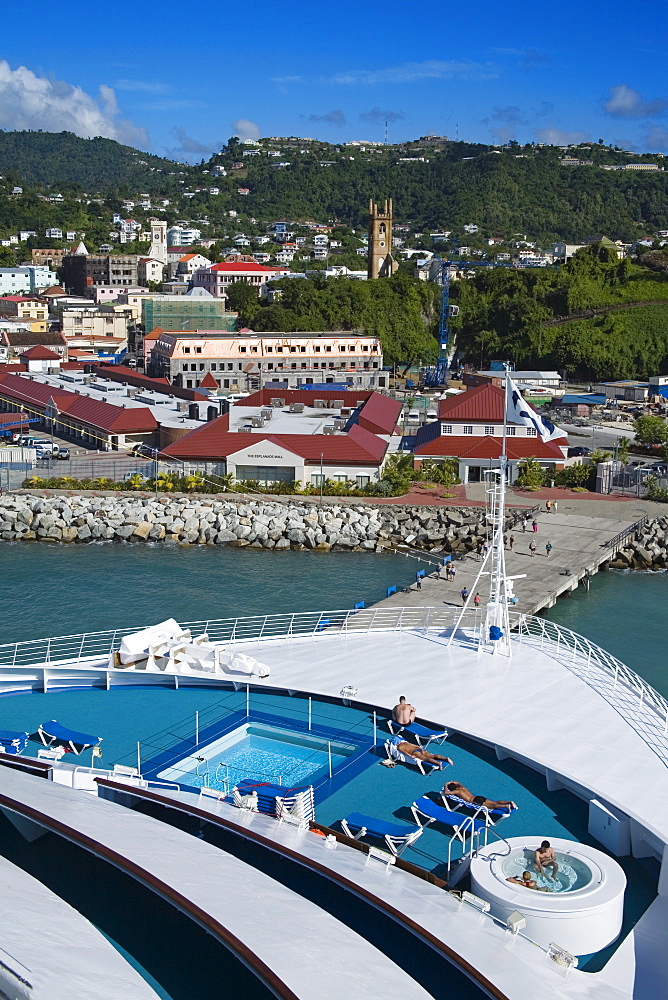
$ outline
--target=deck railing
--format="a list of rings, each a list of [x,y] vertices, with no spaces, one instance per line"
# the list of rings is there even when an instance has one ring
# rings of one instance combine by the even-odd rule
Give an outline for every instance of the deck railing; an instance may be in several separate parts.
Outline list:
[[[511,626],[518,644],[533,646],[556,660],[602,696],[668,765],[668,701],[624,663],[585,637],[569,629],[539,617],[510,613]],[[449,634],[460,612],[458,608],[395,608],[379,606],[361,610],[340,610],[281,614],[183,623],[182,628],[190,628],[193,636],[206,632],[211,641],[218,643],[241,643],[298,640],[311,637],[366,633],[377,631],[411,631]],[[143,625],[117,630],[47,638],[0,645],[0,682],[21,674],[16,668],[37,668],[60,677],[72,670],[97,672],[108,669],[109,655],[118,648],[123,637],[140,630]],[[478,609],[465,612],[460,628],[460,642],[470,648],[476,643],[484,624],[484,616]]]

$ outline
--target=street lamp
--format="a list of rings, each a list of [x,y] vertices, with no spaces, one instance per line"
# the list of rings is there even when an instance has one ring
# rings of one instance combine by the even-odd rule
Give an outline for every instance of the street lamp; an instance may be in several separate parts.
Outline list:
[[[320,503],[322,506],[323,498],[323,481],[324,477],[323,472],[323,452],[320,455]]]

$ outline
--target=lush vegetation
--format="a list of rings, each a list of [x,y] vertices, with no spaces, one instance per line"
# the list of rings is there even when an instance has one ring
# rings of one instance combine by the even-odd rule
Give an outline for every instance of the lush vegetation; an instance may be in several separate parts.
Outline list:
[[[24,184],[56,187],[59,191],[64,185],[92,193],[117,191],[121,187],[130,185],[133,194],[138,191],[155,191],[161,184],[161,177],[187,168],[173,162],[135,149],[106,138],[83,139],[69,132],[53,133],[37,131],[0,131],[0,173],[17,175]]]
[[[644,378],[651,374],[668,373],[668,274],[620,259],[599,244],[578,252],[571,262],[558,269],[533,269],[529,271],[482,270],[452,286],[452,295],[462,311],[454,324],[458,334],[458,349],[468,361],[480,367],[493,357],[509,358],[520,368],[568,370],[569,375],[587,379]]]
[[[281,288],[281,301],[271,305],[262,305],[252,289],[231,288],[230,304],[240,310],[239,325],[252,327],[255,331],[313,331],[336,330],[362,331],[377,335],[382,341],[385,362],[431,360],[437,353],[436,333],[440,300],[438,285],[418,281],[403,273],[397,273],[387,280],[368,282],[339,278],[284,279],[272,284],[272,288]]]
[[[227,493],[285,495],[324,496],[397,496],[407,493],[413,483],[422,482],[438,485],[453,485],[460,481],[457,477],[458,463],[456,458],[441,464],[426,461],[420,471],[413,468],[413,454],[392,455],[386,463],[381,480],[362,488],[357,487],[355,481],[342,482],[326,479],[322,486],[292,482],[261,483],[256,480],[236,482],[231,475],[219,476],[199,474],[183,475],[168,471],[159,472],[157,478],[148,478],[139,472],[121,481],[104,477],[79,479],[65,476],[42,477],[31,474],[23,483],[23,488],[81,491],[91,490],[116,492],[133,491],[172,493],[199,493],[212,494]]]

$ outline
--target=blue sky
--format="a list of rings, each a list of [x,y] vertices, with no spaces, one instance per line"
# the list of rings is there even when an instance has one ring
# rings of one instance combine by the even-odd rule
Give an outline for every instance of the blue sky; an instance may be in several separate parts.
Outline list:
[[[543,4],[535,0],[503,4],[482,0],[464,5],[359,0],[356,4],[233,2],[193,5],[178,3],[97,5],[69,0],[60,5],[36,0],[27,7],[14,4],[4,8],[0,61],[0,128],[70,130],[82,135],[106,135],[158,154],[191,161],[212,155],[233,133],[246,137],[289,135],[310,136],[337,142],[360,138],[382,140],[387,119],[390,142],[432,133],[478,142],[537,141],[561,143],[597,139],[641,151],[668,152],[667,7],[653,0],[628,2],[588,0]]]

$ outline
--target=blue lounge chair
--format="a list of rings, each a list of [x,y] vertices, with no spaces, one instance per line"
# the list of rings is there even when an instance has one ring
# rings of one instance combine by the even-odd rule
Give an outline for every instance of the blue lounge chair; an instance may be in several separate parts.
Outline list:
[[[40,725],[37,732],[40,739],[44,745],[49,747],[55,744],[63,745],[77,755],[87,749],[98,746],[102,742],[102,738],[71,730],[61,725],[55,719],[50,722]]]
[[[485,826],[494,826],[503,819],[511,815],[519,807],[490,808],[470,802],[456,795],[442,790],[440,794],[445,806],[459,812],[484,822]]]
[[[485,828],[485,822],[452,810],[440,805],[425,795],[412,804],[411,810],[417,823],[424,827],[436,822],[449,826],[459,835],[459,839],[463,839],[466,834],[477,833]]]
[[[441,770],[445,762],[433,763],[417,759],[406,754],[401,751],[397,745],[403,741],[402,736],[398,735],[386,740],[384,746],[388,759],[417,767],[424,776],[435,770]]]
[[[27,745],[29,736],[28,732],[23,732],[4,730],[0,730],[0,751],[9,754],[19,754],[24,750]]]
[[[404,732],[412,734],[415,738],[420,746],[428,748],[432,741],[443,742],[448,738],[448,732],[446,729],[438,730],[429,729],[417,723],[411,723],[403,726],[389,719],[387,723],[389,731],[394,735]]]
[[[419,823],[415,826],[408,827],[394,823],[390,823],[355,811],[340,821],[344,834],[358,841],[366,836],[385,841],[386,845],[394,855],[398,856],[421,836],[423,828]],[[357,829],[357,833],[352,832]]]

